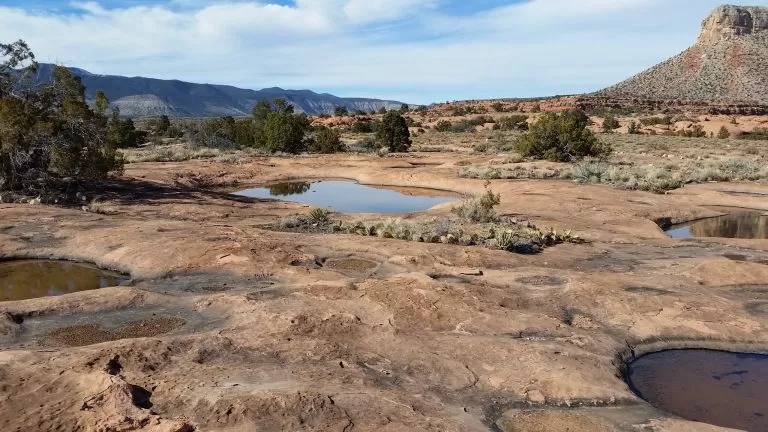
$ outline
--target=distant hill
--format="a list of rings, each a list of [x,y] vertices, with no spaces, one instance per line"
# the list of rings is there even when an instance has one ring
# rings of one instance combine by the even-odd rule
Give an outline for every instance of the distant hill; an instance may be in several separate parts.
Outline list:
[[[635,98],[661,100],[679,100],[723,103],[768,104],[768,7],[744,7],[727,5],[716,8],[704,21],[698,41],[683,53],[664,62],[625,81],[596,93],[597,96],[620,98]]]
[[[258,90],[252,90],[223,85],[198,84],[174,80],[163,80],[139,77],[129,77],[106,75],[97,75],[78,68],[69,68],[73,73],[81,78],[86,90],[86,99],[94,100],[96,91],[101,90],[108,96],[114,106],[119,108],[123,116],[144,117],[166,115],[173,117],[194,117],[239,116],[250,115],[252,107],[259,101],[284,98],[294,105],[297,111],[312,114],[332,113],[336,107],[344,106],[351,112],[358,110],[368,111],[372,110],[400,108],[403,102],[360,98],[343,98],[328,94],[319,94],[309,90],[285,90],[277,87]],[[54,65],[40,63],[36,78],[36,82],[51,82]]]

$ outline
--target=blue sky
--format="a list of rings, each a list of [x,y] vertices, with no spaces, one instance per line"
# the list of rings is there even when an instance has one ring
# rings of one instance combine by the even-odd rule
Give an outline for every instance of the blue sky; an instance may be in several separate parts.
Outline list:
[[[313,90],[347,96],[391,98],[412,103],[425,103],[462,99],[536,96],[585,92],[608,86],[682,51],[695,41],[702,19],[723,0],[261,0],[84,0],[0,0],[0,41],[26,39],[41,61],[80,67],[95,73],[150,77],[232,85],[250,88],[277,87]],[[768,6],[768,0],[751,0],[741,4]]]

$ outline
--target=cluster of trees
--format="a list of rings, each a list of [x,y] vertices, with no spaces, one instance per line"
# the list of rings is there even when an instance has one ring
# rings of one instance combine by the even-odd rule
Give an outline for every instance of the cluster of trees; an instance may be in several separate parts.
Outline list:
[[[103,93],[99,93],[93,110],[86,102],[84,85],[67,68],[54,67],[52,83],[38,85],[32,81],[37,65],[34,55],[26,43],[22,40],[9,44],[0,44],[0,190],[38,192],[62,183],[64,179],[75,181],[105,179],[110,172],[121,171],[124,161],[116,149],[122,146],[134,145],[138,138],[132,124],[121,120],[118,111],[107,117],[109,101]]]
[[[251,117],[239,119],[228,117],[217,118],[203,121],[191,129],[190,138],[195,144],[208,147],[229,148],[255,148],[272,153],[281,152],[295,154],[308,151],[314,153],[331,153],[344,152],[347,148],[341,141],[338,131],[324,126],[311,127],[310,119],[304,114],[295,114],[293,106],[283,99],[259,102],[253,109]],[[411,144],[410,135],[406,121],[399,111],[388,111],[380,122],[361,122],[352,127],[355,132],[376,133],[376,141],[380,147],[386,147],[392,152],[400,152],[407,151]]]
[[[377,111],[372,110],[368,113],[362,110],[356,110],[353,115],[359,116],[381,114],[385,114],[389,111],[383,106]],[[339,106],[334,108],[334,116],[341,117],[349,116],[350,114],[349,109],[344,106]],[[404,114],[410,111],[410,107],[406,104],[402,104],[399,110],[399,113]],[[426,110],[426,107],[423,108]]]

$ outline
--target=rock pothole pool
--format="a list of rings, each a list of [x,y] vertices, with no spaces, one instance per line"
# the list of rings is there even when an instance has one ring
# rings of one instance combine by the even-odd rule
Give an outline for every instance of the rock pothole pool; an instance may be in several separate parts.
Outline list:
[[[725,427],[749,431],[768,431],[768,355],[736,353],[701,349],[663,351],[644,355],[628,364],[627,381],[636,394],[657,408],[685,419]]]
[[[92,264],[59,260],[47,260],[21,259],[0,262],[0,301],[12,301],[51,296],[55,296],[77,292],[116,286],[130,279],[127,275],[112,271],[102,269]]]
[[[737,210],[732,213],[717,217],[698,220],[684,224],[674,225],[665,230],[668,236],[679,239],[698,238],[705,238],[709,237],[716,238],[761,239],[768,239],[768,216],[763,212],[752,210]]]
[[[240,191],[235,195],[264,199],[269,198],[280,199],[325,208],[329,208],[342,213],[362,213],[395,214],[424,211],[441,204],[454,202],[460,199],[460,195],[449,192],[422,188],[389,187],[365,185],[353,181],[335,180],[300,182],[279,183]]]

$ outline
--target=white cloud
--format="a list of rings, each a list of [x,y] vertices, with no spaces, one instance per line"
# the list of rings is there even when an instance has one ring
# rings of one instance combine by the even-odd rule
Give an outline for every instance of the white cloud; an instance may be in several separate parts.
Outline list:
[[[658,0],[535,0],[457,18],[443,13],[441,0],[298,0],[290,6],[251,1],[174,0],[161,4],[112,9],[97,1],[76,3],[77,13],[57,14],[0,6],[0,42],[25,38],[41,60],[81,67],[96,73],[150,76],[160,78],[221,83],[254,88],[276,86],[334,91],[346,95],[399,98],[418,103],[476,97],[505,97],[580,92],[605,87],[680,51],[695,41],[700,21],[720,0],[665,2]],[[751,2],[768,6],[768,0]]]

